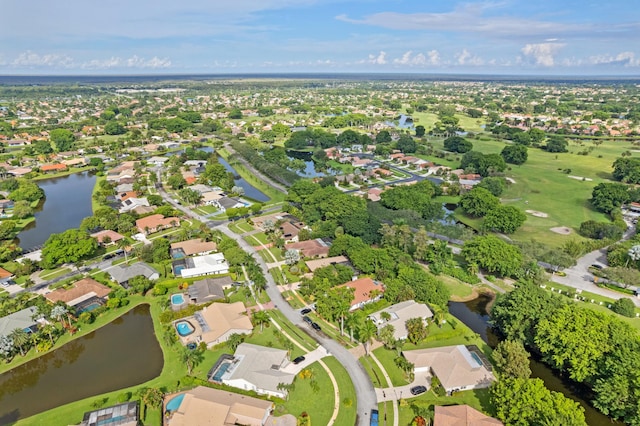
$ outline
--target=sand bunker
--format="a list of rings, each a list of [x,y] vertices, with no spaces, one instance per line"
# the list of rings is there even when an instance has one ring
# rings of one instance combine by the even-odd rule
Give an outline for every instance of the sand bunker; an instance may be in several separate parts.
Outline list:
[[[550,228],[551,231],[562,235],[568,235],[571,233],[571,229],[567,227],[553,227],[555,228]]]
[[[526,210],[526,213],[528,213],[534,216],[543,218],[547,218],[548,216],[548,214],[543,212],[532,210]]]
[[[568,177],[574,179],[584,181],[593,181],[593,179],[584,177],[578,176],[569,175]]]
[[[516,182],[513,178],[507,177],[504,178],[509,182],[513,184],[517,183]]]

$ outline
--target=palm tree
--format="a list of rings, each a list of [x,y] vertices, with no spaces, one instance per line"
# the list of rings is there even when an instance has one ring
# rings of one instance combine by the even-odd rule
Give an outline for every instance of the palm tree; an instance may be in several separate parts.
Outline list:
[[[627,253],[629,258],[627,260],[625,267],[627,267],[629,260],[633,260],[635,262],[639,260],[640,260],[640,245],[634,245],[629,249]]]
[[[43,333],[46,333],[49,337],[51,344],[53,345],[54,343],[52,335],[55,329],[55,327],[51,324],[46,324],[39,330]]]
[[[269,323],[270,319],[269,314],[265,311],[255,311],[252,315],[252,320],[254,324],[254,326],[260,325],[260,332],[262,333],[264,325]]]
[[[189,376],[191,375],[193,368],[200,364],[204,359],[204,355],[202,351],[197,349],[193,350],[188,349],[184,348],[182,354],[182,359],[185,363],[187,367]]]
[[[126,247],[128,246],[128,242],[126,238],[122,238],[117,242],[117,246],[118,248],[123,250],[125,257],[125,263],[128,264],[128,261]]]
[[[52,308],[50,316],[56,320],[61,322],[64,327],[64,321],[63,323],[64,316],[68,314],[68,312],[67,308],[61,305],[57,305]],[[69,326],[71,327],[70,320],[69,322]]]
[[[361,323],[358,332],[360,341],[363,345],[365,349],[365,354],[369,356],[370,345],[374,336],[375,336],[377,332],[377,328],[373,322],[369,319],[365,318],[363,323]]]
[[[11,339],[13,340],[14,344],[18,346],[20,350],[22,356],[26,355],[24,354],[23,346],[29,342],[29,335],[24,329],[16,328],[10,334]]]

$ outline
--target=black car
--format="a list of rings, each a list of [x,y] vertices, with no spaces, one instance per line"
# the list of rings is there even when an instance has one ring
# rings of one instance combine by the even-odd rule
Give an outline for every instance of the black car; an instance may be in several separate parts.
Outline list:
[[[591,267],[597,269],[602,270],[604,267],[602,265],[596,264],[592,264]]]
[[[109,260],[115,257],[115,255],[111,253],[109,254],[105,254],[102,259],[105,260]]]
[[[304,361],[305,359],[305,357],[303,356],[299,356],[297,357],[292,361],[294,364],[298,364]]]
[[[302,315],[306,315],[310,313],[313,310],[310,308],[305,308],[300,311],[300,312]]]
[[[311,326],[314,330],[319,331],[321,330],[321,328],[316,322],[312,322],[311,325]]]
[[[410,389],[411,394],[414,395],[419,395],[427,391],[427,389],[425,386],[419,385],[420,386],[415,386]]]
[[[312,324],[313,320],[312,322],[311,318],[305,315],[304,315],[302,319],[309,324]]]

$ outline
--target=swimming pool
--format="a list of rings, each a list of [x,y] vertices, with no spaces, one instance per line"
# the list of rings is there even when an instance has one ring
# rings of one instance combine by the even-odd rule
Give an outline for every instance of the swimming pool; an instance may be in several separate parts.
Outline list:
[[[181,276],[181,271],[186,267],[182,265],[178,265],[174,267],[174,274],[177,276]]]
[[[100,303],[95,302],[77,311],[77,313],[78,315],[84,312],[90,312],[102,306]]]
[[[180,394],[171,399],[166,405],[166,411],[175,411],[178,409],[182,402],[184,398],[185,394]]]
[[[220,382],[222,381],[222,377],[227,371],[231,365],[233,363],[229,362],[222,362],[212,377],[212,380],[216,382]]]
[[[174,305],[180,305],[184,303],[185,302],[184,295],[181,293],[176,293],[178,294],[173,294],[171,297],[171,303]]]
[[[187,321],[178,321],[175,326],[177,331],[179,335],[183,337],[187,336],[191,334],[195,331],[194,327]]]

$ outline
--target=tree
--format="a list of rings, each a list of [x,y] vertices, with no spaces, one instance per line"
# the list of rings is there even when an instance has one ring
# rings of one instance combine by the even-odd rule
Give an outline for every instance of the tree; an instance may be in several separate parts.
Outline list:
[[[109,121],[105,126],[104,130],[107,135],[121,135],[126,134],[127,130],[120,122],[116,121]]]
[[[500,202],[498,198],[492,194],[487,189],[476,186],[461,197],[460,202],[461,207],[466,214],[476,217],[482,217],[499,206]]]
[[[640,273],[637,269],[624,267],[610,267],[603,270],[607,278],[621,285],[622,287],[627,288],[632,285],[636,285],[640,284]]]
[[[33,209],[28,201],[24,200],[20,200],[15,202],[13,210],[13,217],[19,219],[23,219],[32,215],[33,213]]]
[[[11,337],[9,336],[4,335],[0,335],[0,357],[5,358],[3,359],[8,360],[14,350],[14,343]]]
[[[198,349],[193,350],[186,348],[182,348],[182,359],[187,367],[188,373],[191,376],[193,368],[194,368],[204,360],[204,352]]]
[[[75,138],[74,133],[67,129],[55,129],[51,130],[49,134],[51,142],[53,142],[57,151],[60,152],[65,151],[69,151],[73,149],[75,142]]]
[[[508,205],[500,205],[488,212],[486,216],[483,224],[486,229],[491,229],[508,234],[512,234],[526,221],[527,217],[521,210],[516,207]]]
[[[526,379],[530,377],[531,373],[529,355],[521,341],[504,340],[498,344],[492,353],[494,364],[498,370],[504,377]]]
[[[458,136],[450,136],[444,140],[444,147],[447,151],[461,153],[463,154],[472,150],[474,145],[469,141],[462,137]]]
[[[368,319],[366,317],[361,323],[358,329],[358,334],[359,340],[363,345],[365,349],[365,353],[367,356],[369,355],[370,345],[373,338],[377,333],[377,329],[374,323]]]
[[[512,145],[508,145],[503,148],[500,154],[504,159],[506,163],[514,164],[519,165],[523,164],[527,161],[528,157],[528,151],[526,146],[517,144]]]
[[[618,183],[600,183],[593,188],[591,202],[596,209],[605,213],[610,213],[614,208],[619,207],[623,204],[629,201],[629,193],[628,188],[626,185]]]
[[[251,317],[253,325],[256,326],[260,325],[260,332],[262,332],[265,324],[269,324],[270,323],[270,319],[269,314],[265,311],[262,310],[258,311],[254,311]]]
[[[629,258],[626,263],[625,266],[627,266],[628,262],[628,260],[632,260],[634,263],[640,260],[640,245],[633,245],[627,252],[627,254]]]
[[[486,189],[494,195],[494,196],[499,197],[503,193],[507,186],[506,179],[502,177],[490,176],[491,177],[486,177],[481,180],[481,182],[476,186]]]
[[[540,425],[586,426],[584,415],[584,409],[576,402],[557,392],[548,391],[541,379],[529,379],[507,378],[494,384],[490,389],[490,399],[492,404],[496,409],[496,417],[507,425],[516,425],[521,426]]]
[[[177,173],[172,175],[167,179],[167,183],[173,190],[177,190],[182,188],[186,186],[187,183],[185,179],[180,173]]]
[[[246,335],[236,333],[232,333],[229,337],[226,343],[232,351],[235,351],[240,344],[244,342],[245,336]]]
[[[547,152],[557,153],[568,152],[568,143],[565,138],[561,136],[553,135],[547,141],[545,148]]]
[[[612,303],[611,310],[621,315],[632,318],[635,317],[635,305],[631,299],[627,298],[621,298]]]
[[[98,244],[96,240],[80,229],[70,229],[58,234],[52,234],[45,243],[42,250],[42,266],[49,268],[54,267],[64,263],[74,263],[84,258],[89,257],[95,253],[98,248]]]
[[[52,308],[52,309],[50,314],[52,318],[56,320],[61,322],[64,326],[63,318],[68,314],[68,312],[67,308],[61,305],[57,305]]]
[[[425,339],[428,334],[428,330],[424,323],[423,318],[409,318],[405,324],[407,329],[408,335],[408,339],[411,343],[416,344]]]
[[[480,236],[466,242],[462,250],[461,254],[467,263],[474,262],[482,268],[491,273],[497,273],[503,276],[515,276],[519,269],[522,263],[522,255],[520,249],[492,235]]]
[[[640,183],[640,158],[624,157],[615,160],[613,164],[613,170],[612,174],[615,179],[621,181],[625,183],[636,184]]]
[[[378,143],[387,143],[392,141],[391,134],[386,130],[382,130],[376,135],[375,142]]]
[[[409,135],[404,134],[400,136],[400,137],[397,143],[397,149],[404,153],[412,153],[416,152],[417,146],[415,140]]]
[[[29,342],[29,335],[25,330],[20,328],[15,328],[9,335],[14,344],[19,348],[22,356],[25,356],[24,349],[24,345]]]
[[[384,347],[387,349],[393,349],[395,345],[396,340],[394,335],[395,331],[394,325],[387,324],[378,330],[378,340],[383,343]],[[382,312],[385,313],[387,312]]]
[[[424,126],[423,125],[419,125],[415,127],[415,136],[420,138],[424,136],[426,132],[426,130]]]
[[[285,263],[288,265],[293,265],[297,264],[300,259],[300,255],[298,250],[294,249],[288,249],[285,253],[284,257],[285,259]]]
[[[190,188],[184,188],[179,190],[178,195],[187,203],[195,207],[197,205],[201,203],[202,197],[201,193]]]

